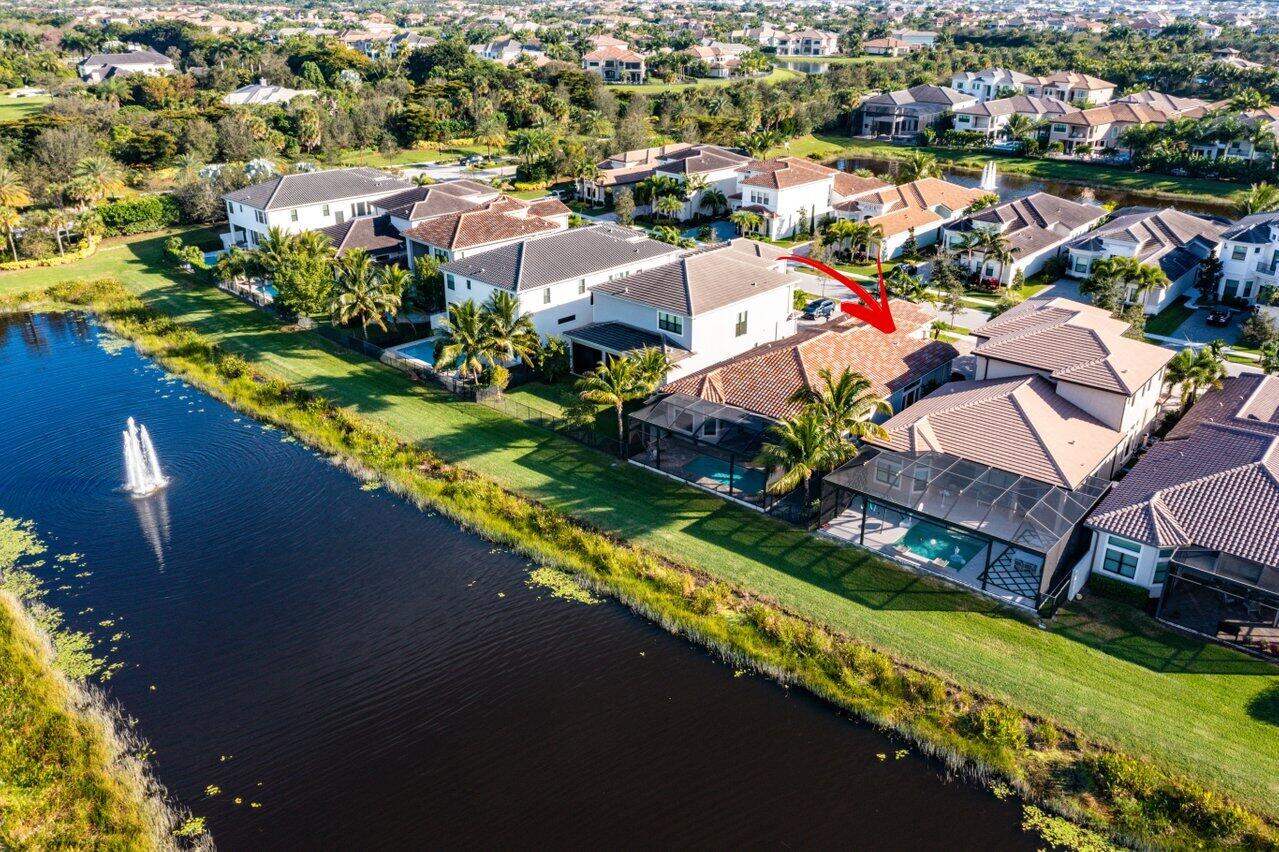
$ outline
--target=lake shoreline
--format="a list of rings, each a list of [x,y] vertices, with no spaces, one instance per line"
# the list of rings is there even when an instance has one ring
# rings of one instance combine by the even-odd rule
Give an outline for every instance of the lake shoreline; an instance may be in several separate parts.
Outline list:
[[[661,626],[785,683],[794,683],[881,728],[898,733],[956,769],[999,786],[1010,786],[1027,797],[1135,843],[1174,843],[1195,835],[1185,824],[1164,829],[1113,822],[1114,814],[1091,794],[1061,792],[1055,780],[1064,771],[1107,775],[1107,760],[1128,764],[1132,759],[983,696],[906,665],[862,643],[794,615],[773,602],[710,577],[693,566],[677,564],[505,490],[383,430],[319,397],[257,372],[243,358],[220,351],[182,323],[155,313],[114,281],[61,287],[37,297],[93,312],[107,326],[170,371],[241,412],[287,429],[305,442],[332,455],[360,477],[376,478],[420,507],[429,506],[484,537],[511,546],[537,562],[568,570]],[[1242,822],[1231,825],[1258,838],[1273,836],[1273,828],[1238,808]],[[1151,768],[1149,780],[1159,789],[1194,790],[1182,780]]]

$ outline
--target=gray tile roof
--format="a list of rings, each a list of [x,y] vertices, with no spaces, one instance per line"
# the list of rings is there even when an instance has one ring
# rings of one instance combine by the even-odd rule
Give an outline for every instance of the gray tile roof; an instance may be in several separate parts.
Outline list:
[[[975,101],[975,97],[958,91],[948,86],[920,85],[905,89],[883,93],[866,99],[862,104],[883,105],[929,104],[949,106]]]
[[[1273,241],[1272,231],[1279,231],[1279,212],[1266,212],[1246,216],[1236,221],[1233,226],[1223,232],[1223,238],[1235,242],[1265,244]]]
[[[973,223],[985,223],[998,225],[1001,233],[1008,238],[1016,258],[1020,259],[1054,245],[1065,243],[1069,238],[1070,233],[1099,221],[1108,214],[1103,208],[1072,201],[1038,191],[1026,197],[1011,200],[983,210],[969,216],[947,229],[961,231],[973,230]]]
[[[412,183],[369,167],[339,169],[283,175],[225,194],[223,199],[263,210],[285,209],[301,206],[356,198],[412,188]]]
[[[166,56],[153,50],[144,49],[140,50],[120,53],[92,54],[81,61],[80,65],[87,67],[111,66],[120,67],[132,65],[172,64],[172,60]]]
[[[1217,550],[1273,568],[1279,568],[1279,436],[1279,378],[1250,375],[1226,380],[1222,389],[1208,392],[1186,415],[1194,420],[1151,448],[1087,518],[1088,526],[1159,547],[1196,547]],[[1250,410],[1260,407],[1264,419],[1249,417]],[[1207,406],[1207,412],[1196,414],[1198,407]]]
[[[1159,209],[1140,207],[1119,209],[1111,221],[1086,235],[1070,247],[1085,250],[1096,250],[1101,247],[1103,237],[1137,244],[1137,256],[1142,263],[1159,265],[1172,282],[1198,264],[1219,243],[1228,223],[1217,218],[1192,214],[1172,208]]]
[[[609,321],[592,323],[564,333],[566,337],[616,353],[623,354],[645,348],[658,348],[666,351],[673,361],[679,361],[693,353],[660,334],[636,328],[621,322]]]
[[[671,263],[597,285],[596,290],[613,296],[686,316],[695,316],[751,297],[759,293],[787,285],[792,280],[790,274],[763,263],[743,244],[750,241],[734,241],[691,252]]]
[[[701,173],[730,168],[750,162],[752,158],[737,151],[719,146],[706,144],[694,146],[680,151],[668,157],[666,162],[656,168],[656,171],[674,174],[686,174]]]
[[[404,244],[403,238],[395,227],[391,224],[389,215],[361,217],[319,229],[319,231],[329,237],[333,244],[335,251],[340,255],[351,249],[361,248],[371,252],[383,252],[402,249]]]
[[[679,253],[679,248],[650,239],[636,231],[606,224],[563,231],[510,244],[444,264],[442,270],[514,291],[526,291],[562,281],[589,276],[637,262]]]

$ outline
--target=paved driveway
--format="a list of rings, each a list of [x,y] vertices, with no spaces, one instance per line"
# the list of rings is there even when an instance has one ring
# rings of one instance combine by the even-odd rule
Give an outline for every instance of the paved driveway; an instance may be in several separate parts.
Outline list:
[[[1087,296],[1083,295],[1080,290],[1080,281],[1067,278],[1061,278],[1036,296],[1035,299],[1045,299],[1061,297],[1080,302],[1086,303],[1090,301]]]
[[[1236,343],[1241,335],[1243,323],[1248,315],[1246,311],[1235,311],[1229,326],[1223,327],[1207,325],[1207,319],[1210,312],[1207,308],[1199,308],[1169,336],[1178,340],[1184,340],[1189,343],[1206,343],[1218,339],[1224,340],[1228,343]]]

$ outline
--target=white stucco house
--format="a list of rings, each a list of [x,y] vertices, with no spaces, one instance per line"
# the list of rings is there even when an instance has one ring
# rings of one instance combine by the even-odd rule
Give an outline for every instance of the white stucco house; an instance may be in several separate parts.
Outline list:
[[[882,235],[871,247],[871,255],[887,260],[900,256],[912,236],[919,247],[935,244],[942,226],[960,219],[969,207],[990,193],[984,190],[962,186],[936,178],[926,178],[905,184],[886,187],[859,194],[834,205],[833,212],[836,217],[864,222],[880,228]]]
[[[122,53],[93,54],[86,57],[78,63],[77,68],[80,78],[88,84],[96,84],[108,79],[139,74],[148,76],[165,75],[177,73],[173,62],[169,57],[151,50],[133,50]]]
[[[798,157],[781,157],[767,160],[752,160],[738,169],[737,191],[730,200],[734,208],[748,211],[760,216],[763,222],[760,232],[771,239],[789,238],[802,225],[810,230],[825,216],[832,213],[838,204],[891,185],[877,178],[860,177]]]
[[[1240,219],[1222,233],[1219,254],[1223,267],[1222,280],[1218,290],[1218,297],[1239,299],[1250,304],[1274,305],[1273,297],[1279,286],[1279,212],[1253,214]]]

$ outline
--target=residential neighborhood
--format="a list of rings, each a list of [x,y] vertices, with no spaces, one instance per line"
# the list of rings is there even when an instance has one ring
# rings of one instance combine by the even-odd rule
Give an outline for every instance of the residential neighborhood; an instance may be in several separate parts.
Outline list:
[[[144,849],[681,846],[966,849],[1271,849],[1279,845],[1279,20],[1269,4],[1022,4],[691,3],[687,0],[451,1],[430,4],[36,3],[0,4],[0,441],[9,451],[0,470],[0,849]]]

